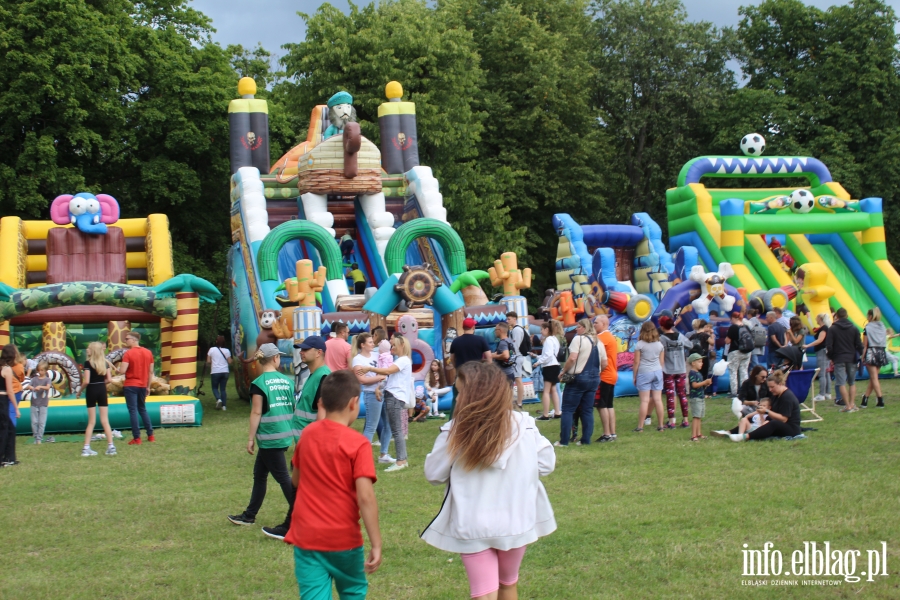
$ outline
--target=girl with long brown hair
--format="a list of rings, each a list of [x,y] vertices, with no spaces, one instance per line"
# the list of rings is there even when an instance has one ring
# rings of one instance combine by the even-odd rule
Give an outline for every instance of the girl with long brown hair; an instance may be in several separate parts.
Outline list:
[[[551,442],[540,434],[532,416],[512,410],[512,394],[505,375],[495,364],[468,361],[459,370],[456,385],[459,394],[453,419],[443,426],[431,452],[425,460],[425,477],[433,484],[446,484],[447,492],[440,512],[420,536],[430,545],[446,551],[460,553],[469,581],[472,598],[516,598],[518,573],[527,545],[556,530],[556,522],[545,489],[538,478],[554,471],[556,457]],[[505,504],[502,510],[497,509],[497,497],[515,498],[514,502]]]

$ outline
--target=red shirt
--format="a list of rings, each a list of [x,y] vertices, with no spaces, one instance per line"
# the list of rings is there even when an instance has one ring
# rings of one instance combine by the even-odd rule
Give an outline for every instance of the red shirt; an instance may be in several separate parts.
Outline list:
[[[154,360],[152,353],[147,349],[140,346],[128,349],[123,356],[122,361],[128,364],[126,372],[126,377],[123,385],[126,387],[135,387],[146,388],[150,385],[148,380],[150,367]]]
[[[326,350],[324,360],[325,364],[329,367],[332,373],[339,370],[344,370],[349,368],[350,362],[351,346],[345,339],[338,337],[327,339],[326,344]]]
[[[366,477],[376,482],[376,476],[371,444],[365,437],[350,427],[326,419],[312,423],[305,428],[297,444],[292,460],[293,467],[299,470],[299,484],[290,527],[284,541],[309,551],[346,551],[364,545],[359,523],[360,515],[356,490],[356,479]]]

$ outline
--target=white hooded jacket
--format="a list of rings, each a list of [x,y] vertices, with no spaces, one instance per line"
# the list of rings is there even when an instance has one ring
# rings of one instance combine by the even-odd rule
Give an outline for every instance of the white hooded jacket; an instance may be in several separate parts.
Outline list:
[[[448,443],[452,420],[443,426],[431,453],[425,458],[425,478],[433,484],[447,484],[447,491],[439,513],[420,536],[435,548],[458,553],[475,553],[488,549],[509,550],[529,544],[555,531],[556,523],[548,497],[539,477],[554,471],[556,458],[552,444],[538,431],[534,418],[523,413],[513,412],[512,442],[489,468],[468,470],[449,457]]]

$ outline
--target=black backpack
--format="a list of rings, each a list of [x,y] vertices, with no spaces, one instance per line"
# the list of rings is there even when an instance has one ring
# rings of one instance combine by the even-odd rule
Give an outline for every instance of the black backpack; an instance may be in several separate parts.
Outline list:
[[[705,357],[708,352],[704,351],[703,345],[696,332],[692,332],[688,337],[692,342],[690,353],[694,353],[698,354]]]
[[[519,356],[527,356],[532,349],[532,344],[530,336],[527,330],[522,326],[516,325],[515,328],[520,328],[523,332],[523,336],[518,348],[517,347],[517,352]]]
[[[739,332],[739,336],[737,348],[739,352],[746,354],[750,353],[756,348],[753,334],[751,330],[748,326],[745,325],[740,327]]]
[[[557,361],[561,365],[565,364],[568,357],[568,352],[567,343],[565,339],[559,341],[559,349],[556,356]]]

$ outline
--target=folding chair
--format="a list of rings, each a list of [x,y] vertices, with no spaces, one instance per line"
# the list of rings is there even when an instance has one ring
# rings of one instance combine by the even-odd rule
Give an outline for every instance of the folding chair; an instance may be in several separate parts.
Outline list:
[[[788,374],[786,381],[787,388],[791,390],[800,402],[801,412],[809,412],[813,418],[809,419],[801,419],[801,423],[816,422],[824,419],[815,412],[815,400],[810,391],[815,380],[819,372],[818,368],[811,370],[791,370]],[[807,398],[809,398],[809,404],[807,404]]]

